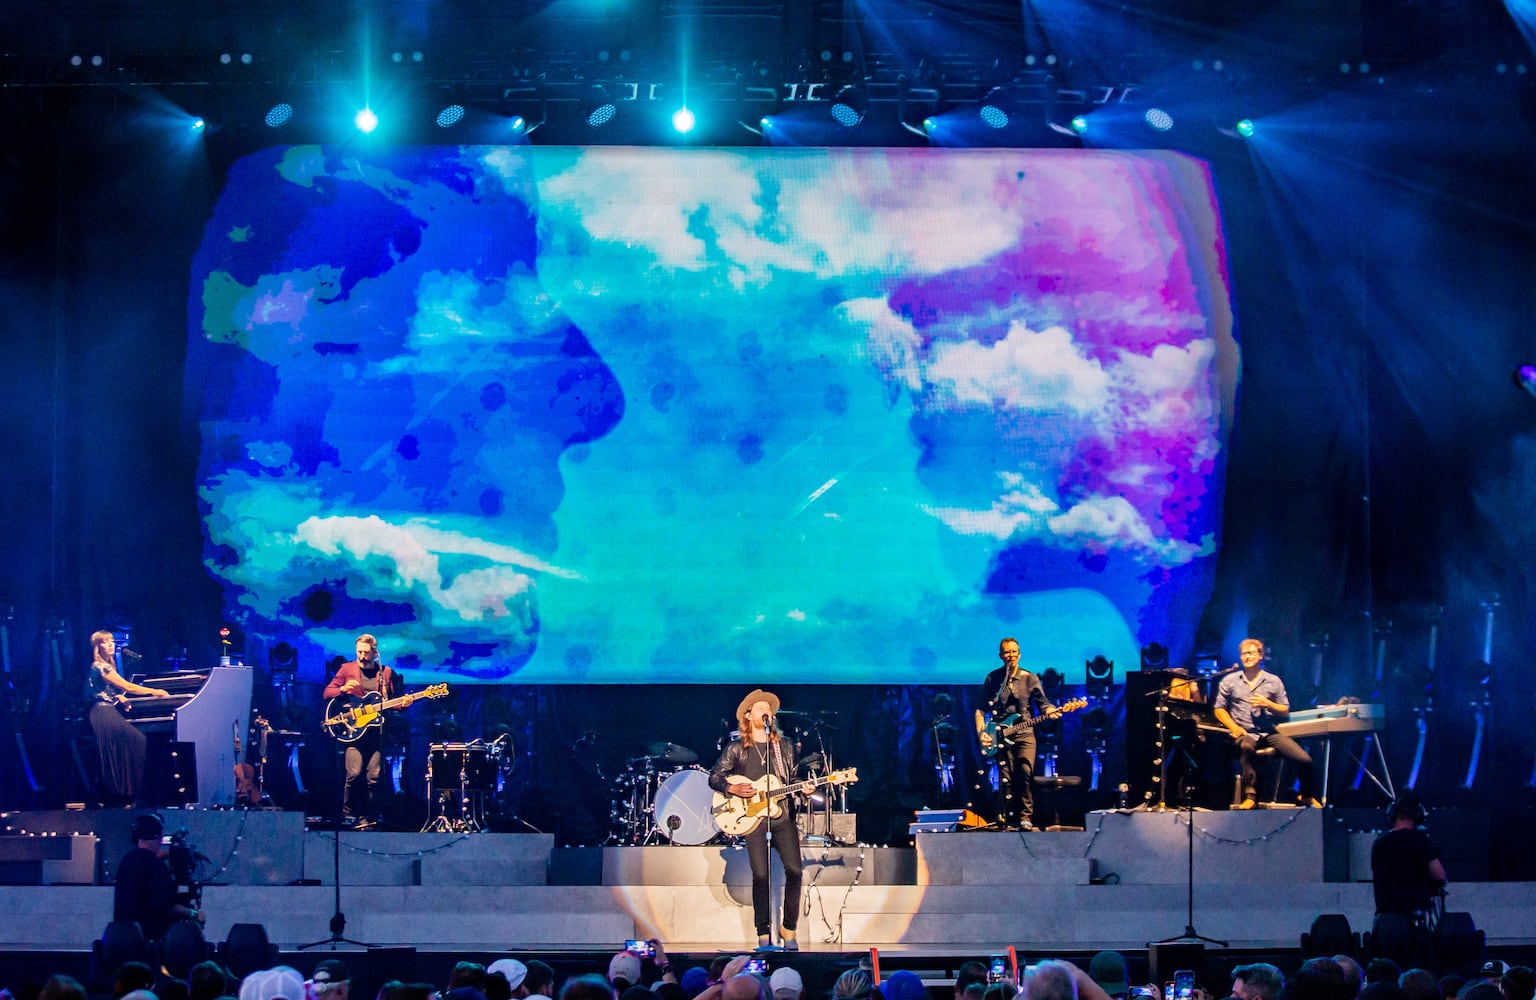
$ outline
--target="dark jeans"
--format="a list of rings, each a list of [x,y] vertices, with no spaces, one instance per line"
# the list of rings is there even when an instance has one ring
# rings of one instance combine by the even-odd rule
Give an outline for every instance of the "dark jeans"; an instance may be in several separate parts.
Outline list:
[[[998,795],[998,819],[1009,826],[1019,826],[1025,821],[1032,822],[1033,812],[1032,781],[1036,752],[1033,734],[1010,747],[1003,748],[997,758],[999,780]]]
[[[1241,755],[1242,795],[1243,799],[1256,798],[1257,786],[1256,751],[1265,748],[1272,748],[1281,756],[1297,765],[1300,794],[1304,800],[1314,799],[1312,767],[1312,758],[1294,739],[1277,733],[1249,734],[1239,741]]]
[[[376,806],[375,791],[382,770],[382,726],[367,731],[357,742],[347,746],[345,753],[345,781],[343,807],[343,817],[354,818],[360,816],[363,810]],[[362,794],[366,775],[366,795]]]
[[[784,873],[784,891],[781,922],[785,929],[793,931],[797,926],[800,902],[803,870],[797,825],[786,802],[784,812],[779,818],[760,823],[745,839],[753,878],[752,897],[756,932],[760,937],[771,933],[769,832],[772,846],[779,854]]]

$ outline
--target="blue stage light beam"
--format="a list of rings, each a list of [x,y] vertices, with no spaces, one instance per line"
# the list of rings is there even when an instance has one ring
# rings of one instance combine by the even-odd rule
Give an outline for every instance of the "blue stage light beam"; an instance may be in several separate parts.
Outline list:
[[[696,118],[693,112],[687,107],[683,106],[674,111],[671,117],[672,128],[679,133],[686,135],[692,131],[696,124]]]

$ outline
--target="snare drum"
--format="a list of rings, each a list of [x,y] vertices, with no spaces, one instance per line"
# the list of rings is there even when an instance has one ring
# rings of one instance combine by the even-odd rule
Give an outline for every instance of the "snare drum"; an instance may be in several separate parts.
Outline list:
[[[699,767],[687,767],[668,775],[659,786],[654,799],[653,814],[657,832],[675,844],[690,846],[704,845],[716,837],[720,831],[711,812],[713,801],[713,792],[709,785],[709,772]]]
[[[487,746],[462,743],[433,743],[431,747],[431,769],[433,786],[438,789],[447,789],[459,786],[462,780],[465,790],[471,792],[493,793],[496,789],[497,763]]]

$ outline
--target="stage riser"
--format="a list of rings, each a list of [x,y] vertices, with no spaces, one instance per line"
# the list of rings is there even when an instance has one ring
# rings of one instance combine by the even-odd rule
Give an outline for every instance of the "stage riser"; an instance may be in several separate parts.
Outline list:
[[[678,950],[724,950],[750,946],[752,939],[748,888],[723,886],[588,887],[548,886],[445,890],[440,887],[343,887],[341,906],[347,918],[347,936],[377,944],[406,944],[429,950],[605,949],[631,937],[661,937]],[[800,919],[805,949],[822,950],[934,948],[984,954],[1010,943],[1029,954],[1111,947],[1137,949],[1158,938],[1177,936],[1186,924],[1186,895],[1175,886],[1046,886],[1000,891],[995,887],[857,886],[808,892],[811,912]],[[1198,931],[1247,949],[1293,949],[1318,912],[1344,913],[1355,930],[1368,930],[1374,906],[1367,883],[1297,884],[1281,878],[1243,888],[1225,884],[1197,887],[1194,918]],[[9,914],[0,931],[0,950],[71,950],[86,947],[111,917],[110,887],[0,887],[0,911]],[[222,939],[235,922],[262,922],[273,940],[286,948],[326,937],[336,901],[330,887],[209,887],[205,898],[209,939]],[[1536,944],[1536,886],[1525,882],[1456,886],[1453,907],[1470,911],[1477,925],[1489,932],[1491,946]],[[842,943],[823,942],[842,909]]]
[[[918,834],[915,849],[805,847],[806,860],[829,859],[816,876],[827,884],[865,884],[995,885],[1082,884],[1113,874],[1122,885],[1182,884],[1187,878],[1188,837],[1185,813],[1090,813],[1086,832],[1017,834],[984,832]],[[343,833],[341,837],[341,882],[352,885],[544,885],[554,883],[628,885],[714,885],[747,881],[745,851],[728,845],[593,849],[557,849],[548,834]],[[233,884],[274,885],[333,880],[335,833],[304,830],[299,813],[190,810],[166,812],[167,830],[187,830],[191,844],[223,869],[215,881]],[[1253,872],[1284,872],[1291,881],[1323,881],[1324,812],[1318,810],[1249,812],[1195,812],[1195,871],[1197,882],[1251,882]],[[113,866],[128,848],[129,812],[12,813],[3,832],[94,833],[99,839],[97,870],[101,882],[111,882]]]

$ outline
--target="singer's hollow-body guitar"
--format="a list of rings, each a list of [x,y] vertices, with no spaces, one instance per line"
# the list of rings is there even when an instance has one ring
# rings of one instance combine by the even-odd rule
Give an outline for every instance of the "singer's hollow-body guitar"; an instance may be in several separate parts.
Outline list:
[[[728,784],[752,784],[756,790],[751,797],[742,797],[726,792],[714,792],[711,813],[722,832],[729,836],[743,836],[751,832],[765,819],[775,819],[783,814],[782,798],[791,794],[809,792],[826,785],[857,783],[857,768],[844,768],[820,777],[784,785],[777,776],[770,774],[755,780],[733,774],[727,778]]]

